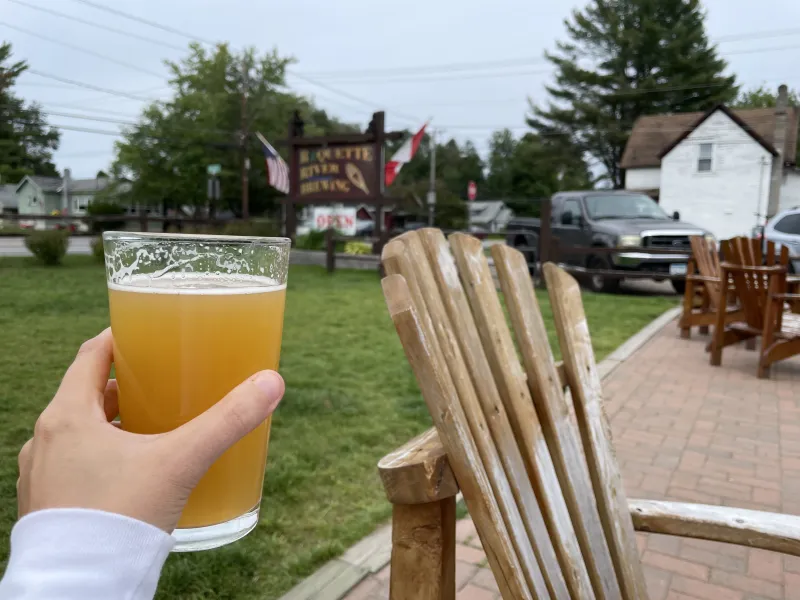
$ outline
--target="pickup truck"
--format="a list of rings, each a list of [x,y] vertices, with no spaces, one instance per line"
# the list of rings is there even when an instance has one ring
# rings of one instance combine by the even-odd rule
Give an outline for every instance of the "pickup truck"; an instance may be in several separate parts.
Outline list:
[[[558,262],[590,269],[652,273],[653,280],[662,281],[669,275],[685,275],[687,262],[691,254],[689,235],[702,235],[713,240],[713,235],[701,228],[681,221],[677,211],[670,218],[654,200],[641,193],[611,190],[561,192],[556,194],[551,199],[551,235],[563,247],[573,246],[607,248],[630,248],[634,251],[611,254],[572,254],[559,252]],[[507,245],[521,249],[526,255],[529,264],[535,265],[539,259],[537,252],[541,222],[539,218],[514,218],[508,224]],[[595,292],[612,292],[618,289],[621,279],[596,274],[587,276],[586,285]],[[671,279],[676,293],[684,293],[685,279]],[[675,254],[658,254],[646,252],[646,248],[673,249]]]

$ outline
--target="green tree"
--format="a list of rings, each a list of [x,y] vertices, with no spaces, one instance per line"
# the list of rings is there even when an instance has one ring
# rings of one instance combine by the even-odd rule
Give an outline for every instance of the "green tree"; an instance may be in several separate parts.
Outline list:
[[[247,96],[246,125],[250,133],[259,132],[272,142],[286,137],[288,123],[295,110],[299,111],[305,122],[306,136],[354,130],[353,126],[340,123],[302,97],[287,91],[285,76],[290,59],[281,57],[274,51],[259,55],[252,48],[235,55],[224,43],[209,51],[199,44],[190,44],[187,57],[180,61],[167,63],[172,75],[169,83],[175,92],[170,100],[154,103],[145,108],[137,125],[125,131],[124,140],[117,143],[113,172],[116,178],[124,177],[132,182],[129,200],[138,204],[171,207],[186,206],[201,207],[207,203],[207,180],[206,169],[209,164],[220,164],[221,202],[210,210],[229,209],[239,215],[241,208],[241,139],[243,94]],[[250,213],[256,215],[274,210],[280,193],[268,186],[260,146],[252,134],[244,144],[250,161],[249,181]]]
[[[487,196],[493,198],[510,198],[516,195],[513,185],[512,163],[518,143],[509,129],[505,129],[492,133],[488,161],[488,174],[486,182]]]
[[[445,142],[436,144],[436,171],[437,189],[440,182],[451,195],[466,200],[468,183],[473,180],[478,186],[479,197],[483,195],[484,171],[484,164],[472,142],[468,141],[460,146],[455,139],[450,139]],[[412,160],[403,167],[395,182],[386,192],[393,194],[395,189],[402,188],[424,181],[429,186],[430,170],[430,137],[426,135],[421,142],[417,152]],[[387,146],[386,156],[390,157],[403,140]]]
[[[59,176],[53,161],[53,153],[59,146],[59,132],[47,124],[39,106],[34,103],[27,103],[12,92],[17,78],[28,68],[24,61],[11,62],[12,50],[10,43],[1,43],[0,48],[0,183],[17,183],[26,175]]]
[[[490,144],[489,171],[487,178],[488,197],[502,199],[519,215],[532,215],[538,211],[539,199],[550,196],[558,191],[573,189],[586,189],[592,185],[592,178],[581,151],[567,139],[557,136],[541,136],[529,132],[517,141],[508,129],[494,133]]]
[[[731,108],[740,109],[771,108],[776,107],[777,97],[777,91],[773,91],[760,85],[759,87],[746,90],[742,90],[731,104]],[[800,105],[800,95],[795,89],[788,89],[788,100],[790,105],[795,106]]]
[[[555,84],[547,87],[551,99],[545,106],[534,106],[528,123],[541,134],[562,133],[585,153],[599,161],[604,167],[608,178],[614,187],[624,187],[624,175],[619,165],[630,131],[636,119],[642,115],[706,110],[715,104],[732,100],[736,94],[735,77],[723,75],[727,63],[719,57],[715,46],[709,44],[704,25],[705,16],[699,0],[592,0],[586,8],[575,11],[565,23],[569,40],[557,43],[557,52],[546,54],[547,59],[556,67]]]
[[[773,91],[762,86],[741,91],[731,105],[731,108],[740,109],[775,108],[777,101],[777,91]],[[800,95],[795,89],[788,89],[788,99],[789,105],[797,107],[800,103]],[[800,148],[798,148],[795,159],[796,164],[800,159]]]

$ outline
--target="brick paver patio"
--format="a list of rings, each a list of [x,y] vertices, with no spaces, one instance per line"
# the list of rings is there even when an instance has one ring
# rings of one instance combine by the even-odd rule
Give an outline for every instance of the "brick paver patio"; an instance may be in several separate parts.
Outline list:
[[[669,325],[611,374],[605,384],[607,410],[612,423],[614,442],[629,497],[678,500],[800,514],[800,386],[800,359],[789,360],[774,367],[770,380],[756,379],[756,355],[740,347],[725,350],[722,368],[710,367],[704,347],[708,337],[695,335],[692,340],[680,340],[674,323]],[[651,600],[800,600],[800,559],[735,546],[656,535],[636,534],[645,567]],[[493,600],[500,596],[470,519],[458,522],[457,571],[458,600]],[[388,598],[388,567],[360,584],[346,596],[347,600],[382,600]]]

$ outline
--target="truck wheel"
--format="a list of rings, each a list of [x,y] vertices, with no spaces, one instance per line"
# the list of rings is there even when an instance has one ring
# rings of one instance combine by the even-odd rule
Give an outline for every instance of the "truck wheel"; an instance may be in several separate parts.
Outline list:
[[[530,242],[523,236],[518,236],[514,242],[514,248],[522,252],[528,265],[529,273],[534,277],[537,275],[536,270],[537,259],[536,252],[532,249],[538,245],[534,242]]]
[[[603,275],[595,274],[587,274],[586,283],[588,288],[595,293],[613,293],[617,292],[620,286],[620,279],[614,278],[609,278]],[[587,262],[587,268],[591,270],[611,270],[612,266],[606,257],[592,256]]]
[[[676,294],[683,296],[685,292],[686,286],[686,280],[671,280],[671,284]]]

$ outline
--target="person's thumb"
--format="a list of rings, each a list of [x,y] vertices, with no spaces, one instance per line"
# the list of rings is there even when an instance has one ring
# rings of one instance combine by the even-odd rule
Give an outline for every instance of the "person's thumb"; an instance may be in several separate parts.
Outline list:
[[[234,444],[261,424],[273,413],[283,396],[285,389],[284,381],[279,374],[273,371],[264,371],[257,373],[235,388],[222,399],[206,411],[167,435],[172,451],[170,455],[183,458],[178,461],[184,474],[196,482],[219,457]]]

